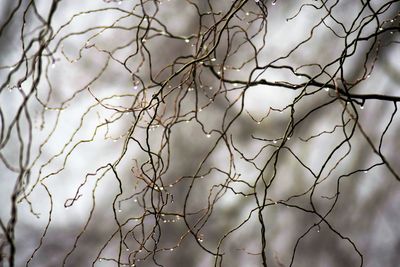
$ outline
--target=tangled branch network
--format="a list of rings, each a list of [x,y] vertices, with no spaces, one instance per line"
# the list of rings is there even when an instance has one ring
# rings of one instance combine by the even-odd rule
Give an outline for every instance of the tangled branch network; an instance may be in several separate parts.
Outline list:
[[[300,1],[278,0],[103,0],[79,1],[3,0],[0,9],[0,227],[0,266],[386,266],[399,266],[400,232],[399,226],[400,176],[398,101],[400,79],[400,2],[396,0],[308,0]]]

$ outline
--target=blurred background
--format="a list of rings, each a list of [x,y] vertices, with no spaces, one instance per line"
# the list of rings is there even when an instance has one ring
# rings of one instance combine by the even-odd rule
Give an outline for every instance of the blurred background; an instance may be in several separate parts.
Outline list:
[[[0,138],[0,266],[307,266],[398,266],[400,261],[400,211],[397,204],[400,200],[400,145],[397,103],[400,99],[399,29],[400,5],[399,1],[282,1],[248,0],[76,1],[18,1],[4,0],[0,7],[0,121],[1,127]]]

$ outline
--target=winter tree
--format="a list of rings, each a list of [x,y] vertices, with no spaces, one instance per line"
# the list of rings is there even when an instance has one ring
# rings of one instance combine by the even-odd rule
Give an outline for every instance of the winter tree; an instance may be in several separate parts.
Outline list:
[[[89,1],[31,0],[3,0],[0,10],[0,228],[0,266],[284,266],[398,266],[400,245],[399,212],[400,191],[399,122],[397,111],[400,83],[400,2],[383,0],[338,1],[250,0],[93,0]]]

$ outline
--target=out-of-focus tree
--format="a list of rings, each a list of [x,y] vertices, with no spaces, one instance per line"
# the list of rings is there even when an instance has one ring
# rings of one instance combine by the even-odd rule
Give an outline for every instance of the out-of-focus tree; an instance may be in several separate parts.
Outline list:
[[[396,205],[400,199],[398,115],[400,65],[399,58],[400,2],[379,0],[341,1],[225,0],[53,1],[4,1],[0,10],[0,194],[0,266],[362,266],[398,266],[400,254],[399,210]]]

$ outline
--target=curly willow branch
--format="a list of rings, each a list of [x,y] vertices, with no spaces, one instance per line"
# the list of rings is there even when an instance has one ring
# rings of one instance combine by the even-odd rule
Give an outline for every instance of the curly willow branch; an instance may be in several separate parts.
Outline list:
[[[399,191],[399,162],[393,151],[400,126],[397,113],[398,93],[400,65],[391,58],[399,55],[400,3],[396,1],[368,1],[310,0],[306,1],[260,0],[163,0],[29,1],[6,0],[1,14],[0,44],[3,54],[0,60],[0,192],[3,201],[0,220],[0,266],[319,266],[323,260],[330,266],[361,266],[373,262],[360,231],[367,235],[369,230],[355,228],[346,207],[350,207],[365,220],[370,220],[374,211],[392,198],[379,197],[379,187]],[[374,204],[360,194],[367,180],[373,178],[376,186],[369,191]],[[328,242],[334,251],[324,253]]]

